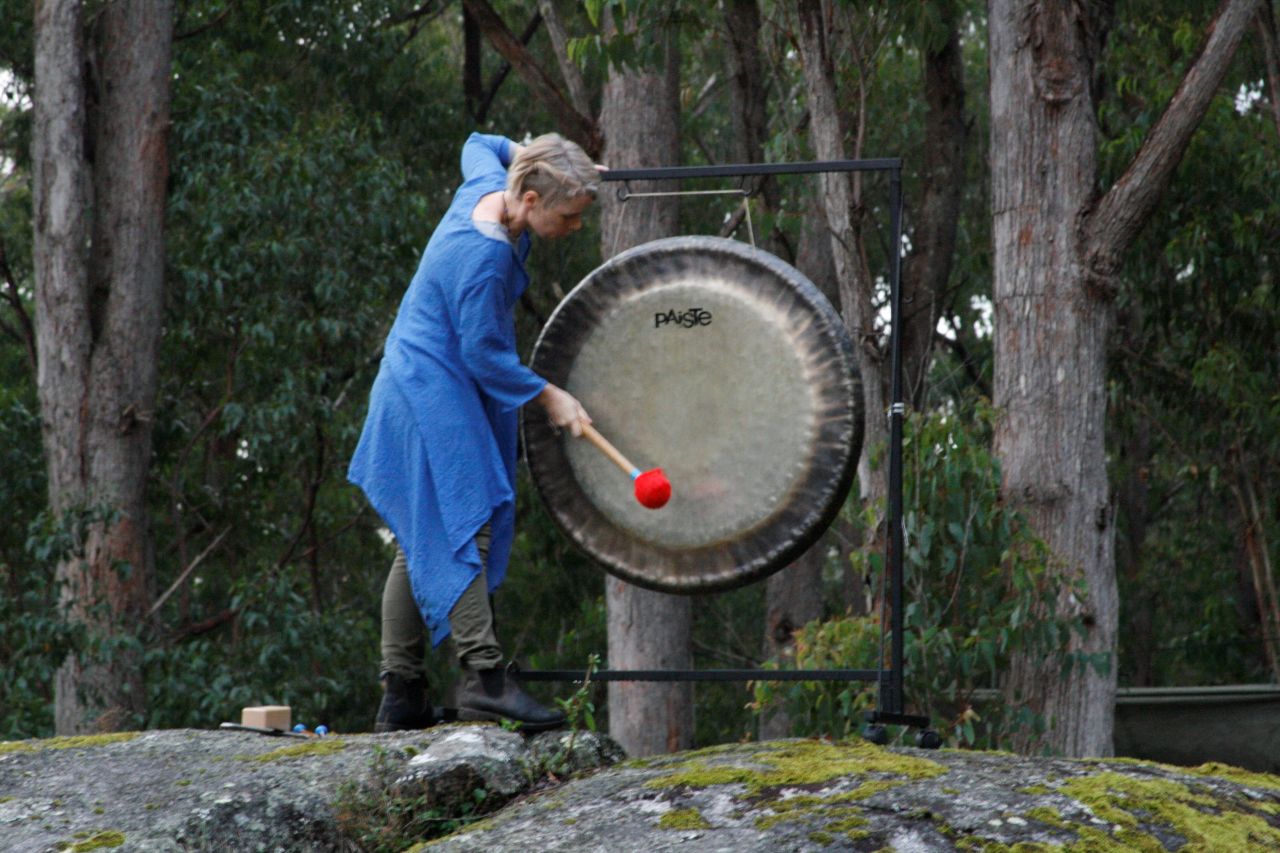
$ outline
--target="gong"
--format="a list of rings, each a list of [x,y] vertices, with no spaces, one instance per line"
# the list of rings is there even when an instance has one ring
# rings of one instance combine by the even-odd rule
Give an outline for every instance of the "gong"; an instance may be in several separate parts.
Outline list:
[[[738,241],[709,237],[678,237],[651,242],[621,253],[592,272],[565,297],[543,328],[530,361],[533,370],[580,399],[596,428],[640,469],[661,467],[672,484],[672,498],[658,511],[639,505],[628,477],[590,443],[553,428],[544,417],[530,413],[522,429],[534,484],[557,526],[610,573],[639,586],[664,592],[697,593],[735,588],[763,577],[791,562],[818,538],[837,513],[850,486],[862,438],[861,390],[850,339],[835,309],[807,278],[777,257]]]

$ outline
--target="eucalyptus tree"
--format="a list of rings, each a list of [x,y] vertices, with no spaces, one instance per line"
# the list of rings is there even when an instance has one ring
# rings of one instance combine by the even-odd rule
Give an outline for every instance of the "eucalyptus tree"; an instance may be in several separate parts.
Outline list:
[[[168,174],[166,139],[169,118],[172,3],[119,2],[92,9],[75,0],[38,2],[35,15],[33,171],[37,368],[51,512],[64,521],[79,515],[85,528],[80,551],[61,559],[58,570],[64,601],[76,620],[88,626],[97,644],[85,655],[70,655],[58,673],[56,723],[61,734],[136,725],[144,709],[145,692],[137,630],[146,620],[152,593],[152,551],[145,495],[156,403],[157,355],[163,299],[165,185]]]
[[[1079,664],[1062,673],[1060,660],[1017,658],[1006,690],[1015,701],[1028,700],[1050,720],[1049,746],[1071,755],[1108,755],[1112,750],[1118,608],[1114,547],[1114,511],[1108,486],[1104,437],[1106,398],[1105,364],[1120,262],[1162,196],[1259,3],[1255,0],[1226,0],[1210,22],[1202,50],[1125,171],[1103,192],[1098,191],[1097,84],[1100,57],[1111,22],[1111,6],[992,0],[988,22],[991,116],[991,163],[996,339],[995,402],[1001,413],[995,436],[1006,499],[1021,509],[1055,554],[1057,574],[1087,581],[1088,598],[1069,597],[1061,603],[1088,627],[1068,650]]]
[[[1120,682],[1139,686],[1275,681],[1278,637],[1274,578],[1280,448],[1276,446],[1280,293],[1274,285],[1280,248],[1280,199],[1273,190],[1280,178],[1280,129],[1275,120],[1280,91],[1272,81],[1269,9],[1247,35],[1226,85],[1211,103],[1163,203],[1125,258],[1112,343],[1109,448],[1117,509],[1117,572],[1121,595]],[[1125,97],[1113,100],[1099,118],[1108,143],[1099,160],[1103,175],[1119,173],[1134,154],[1156,116],[1150,105],[1165,100],[1199,47],[1187,18],[1187,6],[1161,4],[1145,7],[1148,14],[1119,22],[1108,58],[1108,74]]]
[[[803,71],[810,145],[819,160],[838,160],[900,153],[868,151],[877,119],[892,112],[900,122],[911,110],[876,98],[886,92],[878,78],[889,76],[892,65],[906,65],[890,45],[909,41],[919,54],[920,90],[925,107],[907,167],[914,183],[907,214],[911,224],[912,250],[889,246],[884,254],[903,254],[903,328],[905,391],[915,405],[923,403],[937,323],[943,313],[954,261],[967,155],[964,66],[959,33],[965,5],[949,0],[927,3],[909,14],[893,4],[870,4],[855,8],[821,0],[797,0],[795,38]],[[862,380],[866,430],[858,471],[862,503],[873,508],[883,504],[886,494],[885,479],[874,460],[882,454],[888,436],[886,418],[890,363],[880,315],[882,302],[870,261],[876,224],[867,216],[872,207],[860,173],[823,174],[820,189],[836,270],[841,311],[855,343]],[[881,540],[874,534],[868,548],[878,549]],[[878,141],[894,138],[883,133]]]

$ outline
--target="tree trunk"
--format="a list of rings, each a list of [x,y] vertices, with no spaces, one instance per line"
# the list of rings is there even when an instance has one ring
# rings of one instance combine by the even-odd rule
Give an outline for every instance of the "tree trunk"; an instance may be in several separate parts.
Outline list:
[[[83,524],[83,540],[57,567],[62,600],[70,617],[86,627],[90,643],[85,652],[70,656],[58,673],[55,721],[59,734],[140,725],[145,706],[139,635],[149,608],[152,580],[152,557],[145,501],[156,385],[156,359],[163,297],[163,222],[165,198],[172,6],[165,2],[118,2],[106,5],[96,15],[93,34],[84,36],[81,3],[50,0],[37,5],[35,113],[33,152],[39,389],[51,511],[65,524]]]
[[[464,6],[463,13],[463,91],[468,113],[475,121],[480,121],[481,108],[484,98],[481,43],[481,32],[471,13]]]
[[[736,163],[759,163],[764,161],[764,147],[769,137],[768,94],[768,80],[765,73],[765,61],[761,48],[761,18],[757,0],[729,0],[724,6],[726,60],[731,107],[731,137],[729,147],[730,155]],[[780,193],[776,182],[766,176],[760,179],[757,185],[761,212],[767,214],[778,209]],[[763,240],[765,249],[786,259],[786,248],[776,225],[774,231]]]
[[[1063,676],[1058,659],[1015,657],[1006,688],[1012,702],[1025,700],[1047,717],[1049,747],[1068,755],[1111,755],[1116,677],[1115,653],[1118,615],[1112,502],[1108,490],[1104,441],[1106,344],[1112,321],[1112,295],[1120,256],[1150,215],[1221,78],[1256,4],[1255,0],[1227,0],[1212,27],[1210,39],[1129,169],[1100,200],[1095,195],[1097,127],[1091,81],[1102,42],[1103,23],[1096,8],[1064,0],[1033,3],[991,0],[989,30],[995,318],[995,403],[1000,413],[994,444],[1003,469],[1003,492],[1051,547],[1056,576],[1083,579],[1089,588],[1083,600],[1067,594],[1061,609],[1083,621],[1085,636],[1072,635],[1066,651],[1086,656],[1097,664],[1076,664]]]
[[[906,400],[915,408],[922,408],[941,298],[947,287],[954,258],[965,175],[966,126],[963,57],[953,8],[946,6],[948,37],[939,48],[926,50],[923,83],[926,111],[920,195],[910,217],[914,220],[913,250],[904,261],[902,273],[902,318],[903,377]]]
[[[835,533],[826,535],[790,566],[769,577],[766,587],[766,615],[763,640],[764,659],[790,660],[794,658],[795,641],[792,632],[811,621],[822,618],[824,614],[822,571],[828,549],[835,543],[839,560],[845,569],[845,583],[842,593],[844,609],[855,614],[866,613],[865,591],[862,573],[854,570],[849,556],[857,548],[859,531],[842,516],[833,523]],[[797,268],[817,286],[830,301],[839,301],[838,289],[825,213],[816,201],[805,210],[796,261]],[[781,707],[765,711],[760,720],[759,735],[761,740],[791,736],[791,718]]]
[[[1236,500],[1240,518],[1241,532],[1240,539],[1243,543],[1260,627],[1261,643],[1273,683],[1280,683],[1280,597],[1277,593],[1271,562],[1265,517],[1260,508],[1269,505],[1267,499],[1259,500],[1253,472],[1258,468],[1250,463],[1242,446],[1238,443],[1231,453],[1234,470],[1231,490]]]
[[[761,20],[757,0],[728,0],[723,9],[729,91],[731,96],[731,126],[730,155],[735,162],[758,163],[764,161],[764,145],[768,131],[766,83],[760,45]],[[769,577],[765,586],[765,623],[763,627],[762,650],[764,659],[783,660],[794,659],[794,631],[822,615],[822,568],[825,545],[820,541],[790,565]],[[760,720],[759,738],[766,739],[790,736],[791,720],[781,707],[767,710]],[[767,180],[761,183],[762,210],[767,213],[777,207],[777,185]],[[781,255],[777,240],[771,235],[762,248]]]
[[[872,459],[887,444],[886,395],[883,380],[884,358],[874,326],[871,278],[858,247],[861,239],[857,223],[858,210],[853,173],[830,173],[821,175],[819,183],[831,241],[840,298],[840,311],[854,344],[863,389],[865,420],[864,440],[857,471],[861,497],[865,504],[883,502],[887,494],[884,472],[873,468]],[[811,145],[818,160],[846,159],[848,131],[839,106],[832,46],[828,39],[829,27],[822,0],[798,0],[799,44],[809,108]]]
[[[730,125],[732,129],[730,144],[731,155],[738,162],[761,162],[763,158],[763,146],[768,133],[766,87],[759,41],[761,22],[757,0],[728,0],[724,3],[723,14],[726,34],[725,47],[731,105]]]
[[[537,62],[519,38],[513,34],[487,0],[464,0],[463,7],[490,42],[522,78],[532,93],[552,114],[561,133],[579,144],[593,157],[601,150],[601,142],[595,122],[590,117],[579,112],[569,98],[561,91],[552,78]]]
[[[569,58],[568,44],[569,38],[561,21],[555,0],[538,0],[538,9],[547,26],[548,32],[558,64],[568,92],[570,102],[578,112],[584,115],[592,115],[591,101],[582,71],[578,64]]]
[[[622,71],[612,67],[604,93],[601,122],[608,145],[604,162],[615,168],[638,168],[676,165],[679,161],[678,62],[674,49],[669,49],[664,69]],[[650,592],[610,576],[606,583],[608,663],[612,669],[691,669],[691,598]],[[634,757],[687,749],[692,745],[694,725],[691,683],[610,682],[608,687],[609,733]],[[608,188],[601,195],[602,256],[606,259],[629,247],[677,233],[678,206],[673,198],[619,200]],[[644,183],[636,183],[634,190],[645,191]]]
[[[766,584],[766,611],[763,659],[794,664],[795,652],[795,632],[809,622],[821,617],[823,613],[822,572],[827,548],[825,538],[819,540],[787,568],[770,576]],[[781,706],[765,710],[760,719],[758,737],[763,740],[791,737],[791,717]]]
[[[1275,131],[1280,135],[1280,35],[1270,0],[1263,0],[1257,18],[1257,26],[1262,44],[1264,65],[1266,72],[1269,105]]]

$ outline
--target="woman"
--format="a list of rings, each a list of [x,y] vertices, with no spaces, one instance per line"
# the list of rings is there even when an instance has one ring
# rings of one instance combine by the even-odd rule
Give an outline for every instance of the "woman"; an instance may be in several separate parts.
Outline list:
[[[428,727],[434,720],[425,684],[423,623],[435,646],[452,634],[463,675],[456,697],[460,719],[511,719],[528,731],[561,725],[565,717],[530,698],[503,666],[489,596],[504,578],[514,534],[515,474],[518,410],[532,400],[540,404],[553,424],[577,436],[591,420],[576,399],[522,365],[515,348],[514,305],[529,283],[524,267],[532,235],[553,240],[576,232],[596,194],[598,170],[577,145],[551,133],[522,147],[501,136],[471,134],[462,151],[463,183],[427,245],[388,337],[363,432],[349,468],[349,479],[362,488],[397,539],[398,551],[384,587],[381,676],[385,693],[374,725],[377,732]]]

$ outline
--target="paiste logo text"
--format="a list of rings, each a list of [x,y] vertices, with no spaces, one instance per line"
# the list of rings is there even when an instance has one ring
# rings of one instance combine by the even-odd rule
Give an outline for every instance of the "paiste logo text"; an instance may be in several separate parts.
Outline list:
[[[712,321],[712,315],[710,311],[699,307],[693,307],[683,311],[672,309],[664,313],[660,312],[654,315],[654,328],[659,328],[666,325],[672,325],[686,329],[710,325]]]

